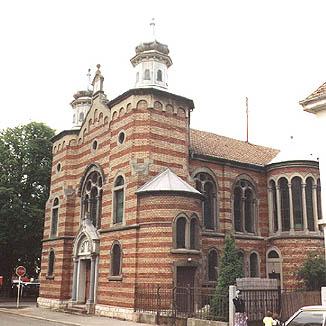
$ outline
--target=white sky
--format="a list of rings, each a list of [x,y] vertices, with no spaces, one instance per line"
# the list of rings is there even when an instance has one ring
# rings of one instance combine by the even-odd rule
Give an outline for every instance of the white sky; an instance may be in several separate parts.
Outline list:
[[[75,91],[86,88],[87,81],[86,74],[89,67],[94,74],[96,63],[102,64],[101,71],[105,78],[104,87],[110,100],[134,86],[134,72],[130,61],[136,45],[149,39],[151,18],[156,17],[156,40],[169,45],[173,65],[169,70],[169,91],[194,99],[195,107],[191,119],[191,127],[244,140],[246,135],[245,112],[245,96],[249,97],[250,123],[249,142],[286,149],[291,135],[312,153],[317,147],[317,141],[314,136],[315,120],[313,115],[303,112],[298,102],[306,97],[326,80],[325,1],[276,0],[174,1],[133,1],[68,0],[62,1],[18,0],[2,2],[0,24],[1,35],[0,68],[1,112],[0,129],[12,127],[32,121],[42,121],[58,131],[71,128],[72,122],[72,110],[69,104]]]

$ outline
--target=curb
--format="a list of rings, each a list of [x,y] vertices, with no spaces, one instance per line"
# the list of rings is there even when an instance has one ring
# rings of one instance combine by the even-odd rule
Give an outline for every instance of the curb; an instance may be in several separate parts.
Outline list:
[[[52,319],[39,316],[31,315],[23,313],[21,313],[17,311],[12,311],[8,309],[4,308],[0,308],[0,312],[16,315],[18,315],[30,318],[47,321],[51,322],[58,323],[65,325],[78,326],[82,326],[82,324],[67,321],[63,321]]]

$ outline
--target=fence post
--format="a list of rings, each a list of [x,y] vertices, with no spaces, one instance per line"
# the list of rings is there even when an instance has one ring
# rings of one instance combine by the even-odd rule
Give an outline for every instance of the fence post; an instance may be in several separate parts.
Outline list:
[[[236,293],[236,286],[232,286],[234,285],[230,286],[229,287],[229,326],[234,326],[234,310],[233,298],[235,297]]]
[[[322,287],[321,290],[321,302],[322,306],[326,306],[326,287]]]
[[[156,319],[156,324],[159,325],[160,323],[159,324],[160,312],[160,286],[158,283],[157,288],[157,304]]]

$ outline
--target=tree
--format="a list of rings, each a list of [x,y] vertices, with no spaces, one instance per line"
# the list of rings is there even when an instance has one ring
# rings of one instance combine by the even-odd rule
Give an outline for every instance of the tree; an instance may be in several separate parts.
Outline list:
[[[24,265],[29,276],[33,277],[37,276],[37,269],[40,265],[41,241],[43,235],[44,213],[45,204],[49,194],[50,179],[52,156],[52,145],[51,140],[55,131],[42,123],[33,122],[26,125],[0,130],[0,263],[0,274],[8,281],[12,275],[17,265]]]
[[[326,262],[325,258],[317,253],[309,253],[307,258],[304,262],[300,268],[297,273],[297,277],[304,282],[304,284],[307,290],[320,290],[321,286],[326,286]]]
[[[236,248],[234,239],[231,235],[227,235],[225,238],[224,250],[221,261],[220,268],[217,285],[214,296],[212,301],[211,312],[215,319],[219,319],[225,315],[225,311],[228,311],[228,301],[229,285],[235,285],[236,281],[236,278],[240,278],[243,277],[243,263],[239,255],[238,249]],[[228,318],[228,315],[223,317]]]

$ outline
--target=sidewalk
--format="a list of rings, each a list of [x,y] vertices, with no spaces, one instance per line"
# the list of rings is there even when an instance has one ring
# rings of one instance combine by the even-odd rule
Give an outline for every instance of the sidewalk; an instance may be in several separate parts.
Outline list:
[[[102,317],[91,315],[87,315],[83,316],[60,312],[53,311],[49,309],[39,308],[36,307],[35,303],[31,302],[22,302],[21,308],[17,309],[15,302],[6,302],[0,301],[0,312],[12,314],[19,315],[30,318],[55,322],[63,325],[78,326],[124,326],[148,326],[148,324],[144,324],[127,321],[118,320],[106,317]]]

